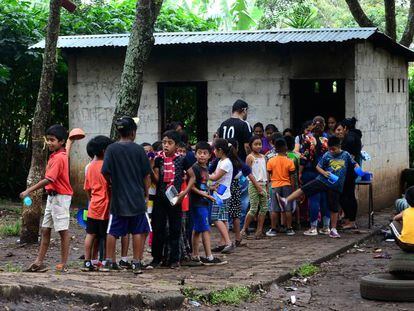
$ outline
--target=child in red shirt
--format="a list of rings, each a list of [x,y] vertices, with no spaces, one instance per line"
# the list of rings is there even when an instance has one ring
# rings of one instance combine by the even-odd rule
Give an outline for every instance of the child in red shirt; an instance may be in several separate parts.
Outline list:
[[[44,272],[49,270],[43,262],[49,246],[51,234],[51,229],[54,228],[59,234],[61,238],[61,263],[56,266],[56,270],[62,272],[67,272],[67,265],[70,238],[68,232],[70,216],[69,210],[73,191],[69,179],[69,165],[68,156],[65,149],[65,144],[67,137],[67,131],[62,125],[52,125],[46,132],[46,138],[49,151],[54,152],[50,155],[46,169],[45,178],[32,187],[30,187],[20,194],[21,199],[27,196],[32,192],[44,187],[48,194],[46,207],[42,225],[42,234],[41,243],[36,261],[27,268],[25,272]]]
[[[85,179],[84,189],[87,193],[90,202],[88,210],[87,226],[86,230],[87,234],[85,240],[85,258],[83,271],[93,271],[97,270],[91,260],[91,250],[95,239],[100,240],[106,240],[106,233],[108,225],[110,196],[106,179],[101,173],[103,162],[104,153],[107,147],[112,143],[111,139],[105,136],[96,136],[88,142],[87,149],[93,153],[94,159],[90,164],[87,171]],[[105,253],[103,257],[105,259]]]

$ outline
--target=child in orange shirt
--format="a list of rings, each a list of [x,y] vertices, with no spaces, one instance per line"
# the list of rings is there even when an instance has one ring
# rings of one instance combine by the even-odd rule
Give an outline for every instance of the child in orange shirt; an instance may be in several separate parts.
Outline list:
[[[292,175],[295,171],[295,166],[293,161],[287,157],[287,146],[286,141],[282,138],[278,138],[273,142],[277,155],[270,159],[267,164],[267,171],[269,172],[270,176],[272,190],[271,201],[271,217],[272,233],[275,237],[277,230],[277,225],[279,217],[280,216],[285,219],[286,227],[286,235],[294,235],[295,233],[292,228],[292,213],[294,212],[292,203],[288,204],[284,209],[278,204],[277,196],[286,197],[292,193]]]
[[[51,230],[53,227],[57,233],[58,231],[61,238],[61,263],[56,266],[56,270],[60,272],[68,272],[67,263],[69,252],[70,237],[68,232],[70,219],[70,214],[69,210],[71,203],[73,192],[69,179],[69,166],[68,155],[65,148],[66,139],[68,135],[66,129],[61,125],[57,124],[50,127],[46,132],[46,139],[48,148],[52,153],[49,158],[46,169],[45,178],[33,186],[30,187],[20,194],[20,198],[24,198],[33,192],[44,187],[48,194],[46,207],[42,224],[42,235],[40,247],[36,261],[27,268],[24,272],[44,272],[48,270],[47,266],[43,262],[50,244]]]
[[[87,150],[91,150],[95,158],[89,165],[85,179],[84,189],[87,193],[90,202],[88,210],[88,214],[85,243],[85,258],[83,271],[93,271],[98,270],[91,260],[91,249],[95,239],[100,240],[106,240],[106,233],[108,225],[110,196],[108,192],[108,185],[106,179],[101,173],[103,162],[104,153],[107,147],[112,143],[111,139],[105,136],[96,136],[88,142]]]

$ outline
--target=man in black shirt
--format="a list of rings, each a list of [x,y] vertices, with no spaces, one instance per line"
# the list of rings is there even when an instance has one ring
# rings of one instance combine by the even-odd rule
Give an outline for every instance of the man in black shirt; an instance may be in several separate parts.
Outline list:
[[[250,151],[248,143],[252,135],[252,131],[250,126],[248,122],[246,121],[247,117],[248,104],[244,101],[239,99],[233,104],[232,111],[232,116],[221,124],[218,130],[219,137],[222,138],[227,139],[231,138],[236,140],[238,143],[238,154],[241,159],[245,161],[247,155]]]

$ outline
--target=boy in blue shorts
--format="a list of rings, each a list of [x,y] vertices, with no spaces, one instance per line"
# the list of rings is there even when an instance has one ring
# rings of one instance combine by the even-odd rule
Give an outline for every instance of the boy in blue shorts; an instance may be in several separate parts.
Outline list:
[[[120,137],[119,141],[108,146],[105,153],[102,169],[102,173],[105,177],[111,190],[110,216],[107,232],[107,238],[106,251],[107,259],[103,271],[117,270],[121,270],[116,261],[115,249],[116,239],[132,233],[133,239],[133,259],[131,264],[134,274],[138,274],[142,273],[142,260],[146,236],[150,231],[150,225],[148,220],[146,202],[148,199],[151,180],[150,176],[151,170],[150,163],[142,146],[138,145],[134,142],[136,135],[137,126],[134,120],[130,117],[123,117],[114,122]]]
[[[207,164],[211,156],[211,146],[206,142],[197,142],[195,156],[197,161],[188,171],[190,178],[194,179],[195,183],[191,189],[190,198],[190,211],[193,224],[192,243],[192,255],[191,260],[195,265],[198,263],[206,265],[219,265],[226,264],[226,261],[222,261],[218,258],[213,256],[211,250],[211,245],[209,219],[209,205],[214,199],[209,193],[207,183],[209,174]],[[199,247],[200,235],[203,244],[206,257],[199,257]]]

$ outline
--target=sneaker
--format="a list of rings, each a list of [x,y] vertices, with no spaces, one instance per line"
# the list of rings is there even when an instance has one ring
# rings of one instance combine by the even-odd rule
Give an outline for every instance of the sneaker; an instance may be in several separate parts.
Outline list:
[[[171,269],[179,269],[180,267],[180,263],[178,262],[174,262],[176,263],[172,263],[170,266]]]
[[[266,232],[266,236],[270,237],[274,237],[277,236],[277,231],[274,229],[270,229]]]
[[[304,235],[309,236],[317,236],[318,234],[317,228],[311,228],[307,230],[304,233]]]
[[[147,265],[146,265],[145,269],[148,270],[152,270],[157,268],[160,267],[161,263],[159,262],[157,262],[153,260],[154,261],[152,261]]]
[[[330,230],[329,237],[334,238],[340,238],[340,236],[337,231],[336,228],[333,228]]]
[[[215,247],[210,251],[215,252],[219,252],[223,251],[223,249],[227,246],[225,245],[219,245]]]
[[[224,261],[216,257],[215,257],[211,260],[205,257],[201,257],[200,259],[203,265],[207,266],[224,265],[228,263],[227,261]]]
[[[119,263],[119,265],[121,268],[129,270],[133,268],[132,267],[131,263],[128,262],[123,260],[120,260]]]
[[[82,271],[87,272],[96,271],[97,269],[98,268],[94,266],[90,260],[85,260],[83,266]]]
[[[235,246],[232,242],[230,245],[226,245],[222,251],[220,252],[223,254],[229,254],[233,252],[235,248]]]
[[[102,272],[118,271],[122,271],[124,269],[117,264],[118,263],[113,263],[109,261],[106,262],[106,263],[101,269]]]
[[[202,266],[203,264],[200,259],[199,257],[192,257],[192,258],[181,263],[183,264],[180,265],[191,267],[195,267]]]
[[[329,235],[331,231],[329,228],[325,227],[319,230],[319,234],[325,235]]]
[[[136,275],[141,274],[143,273],[142,269],[142,265],[143,266],[141,262],[131,262],[131,269],[132,269],[134,274]]]
[[[286,235],[291,236],[295,235],[295,231],[291,228],[287,228],[286,233]]]

